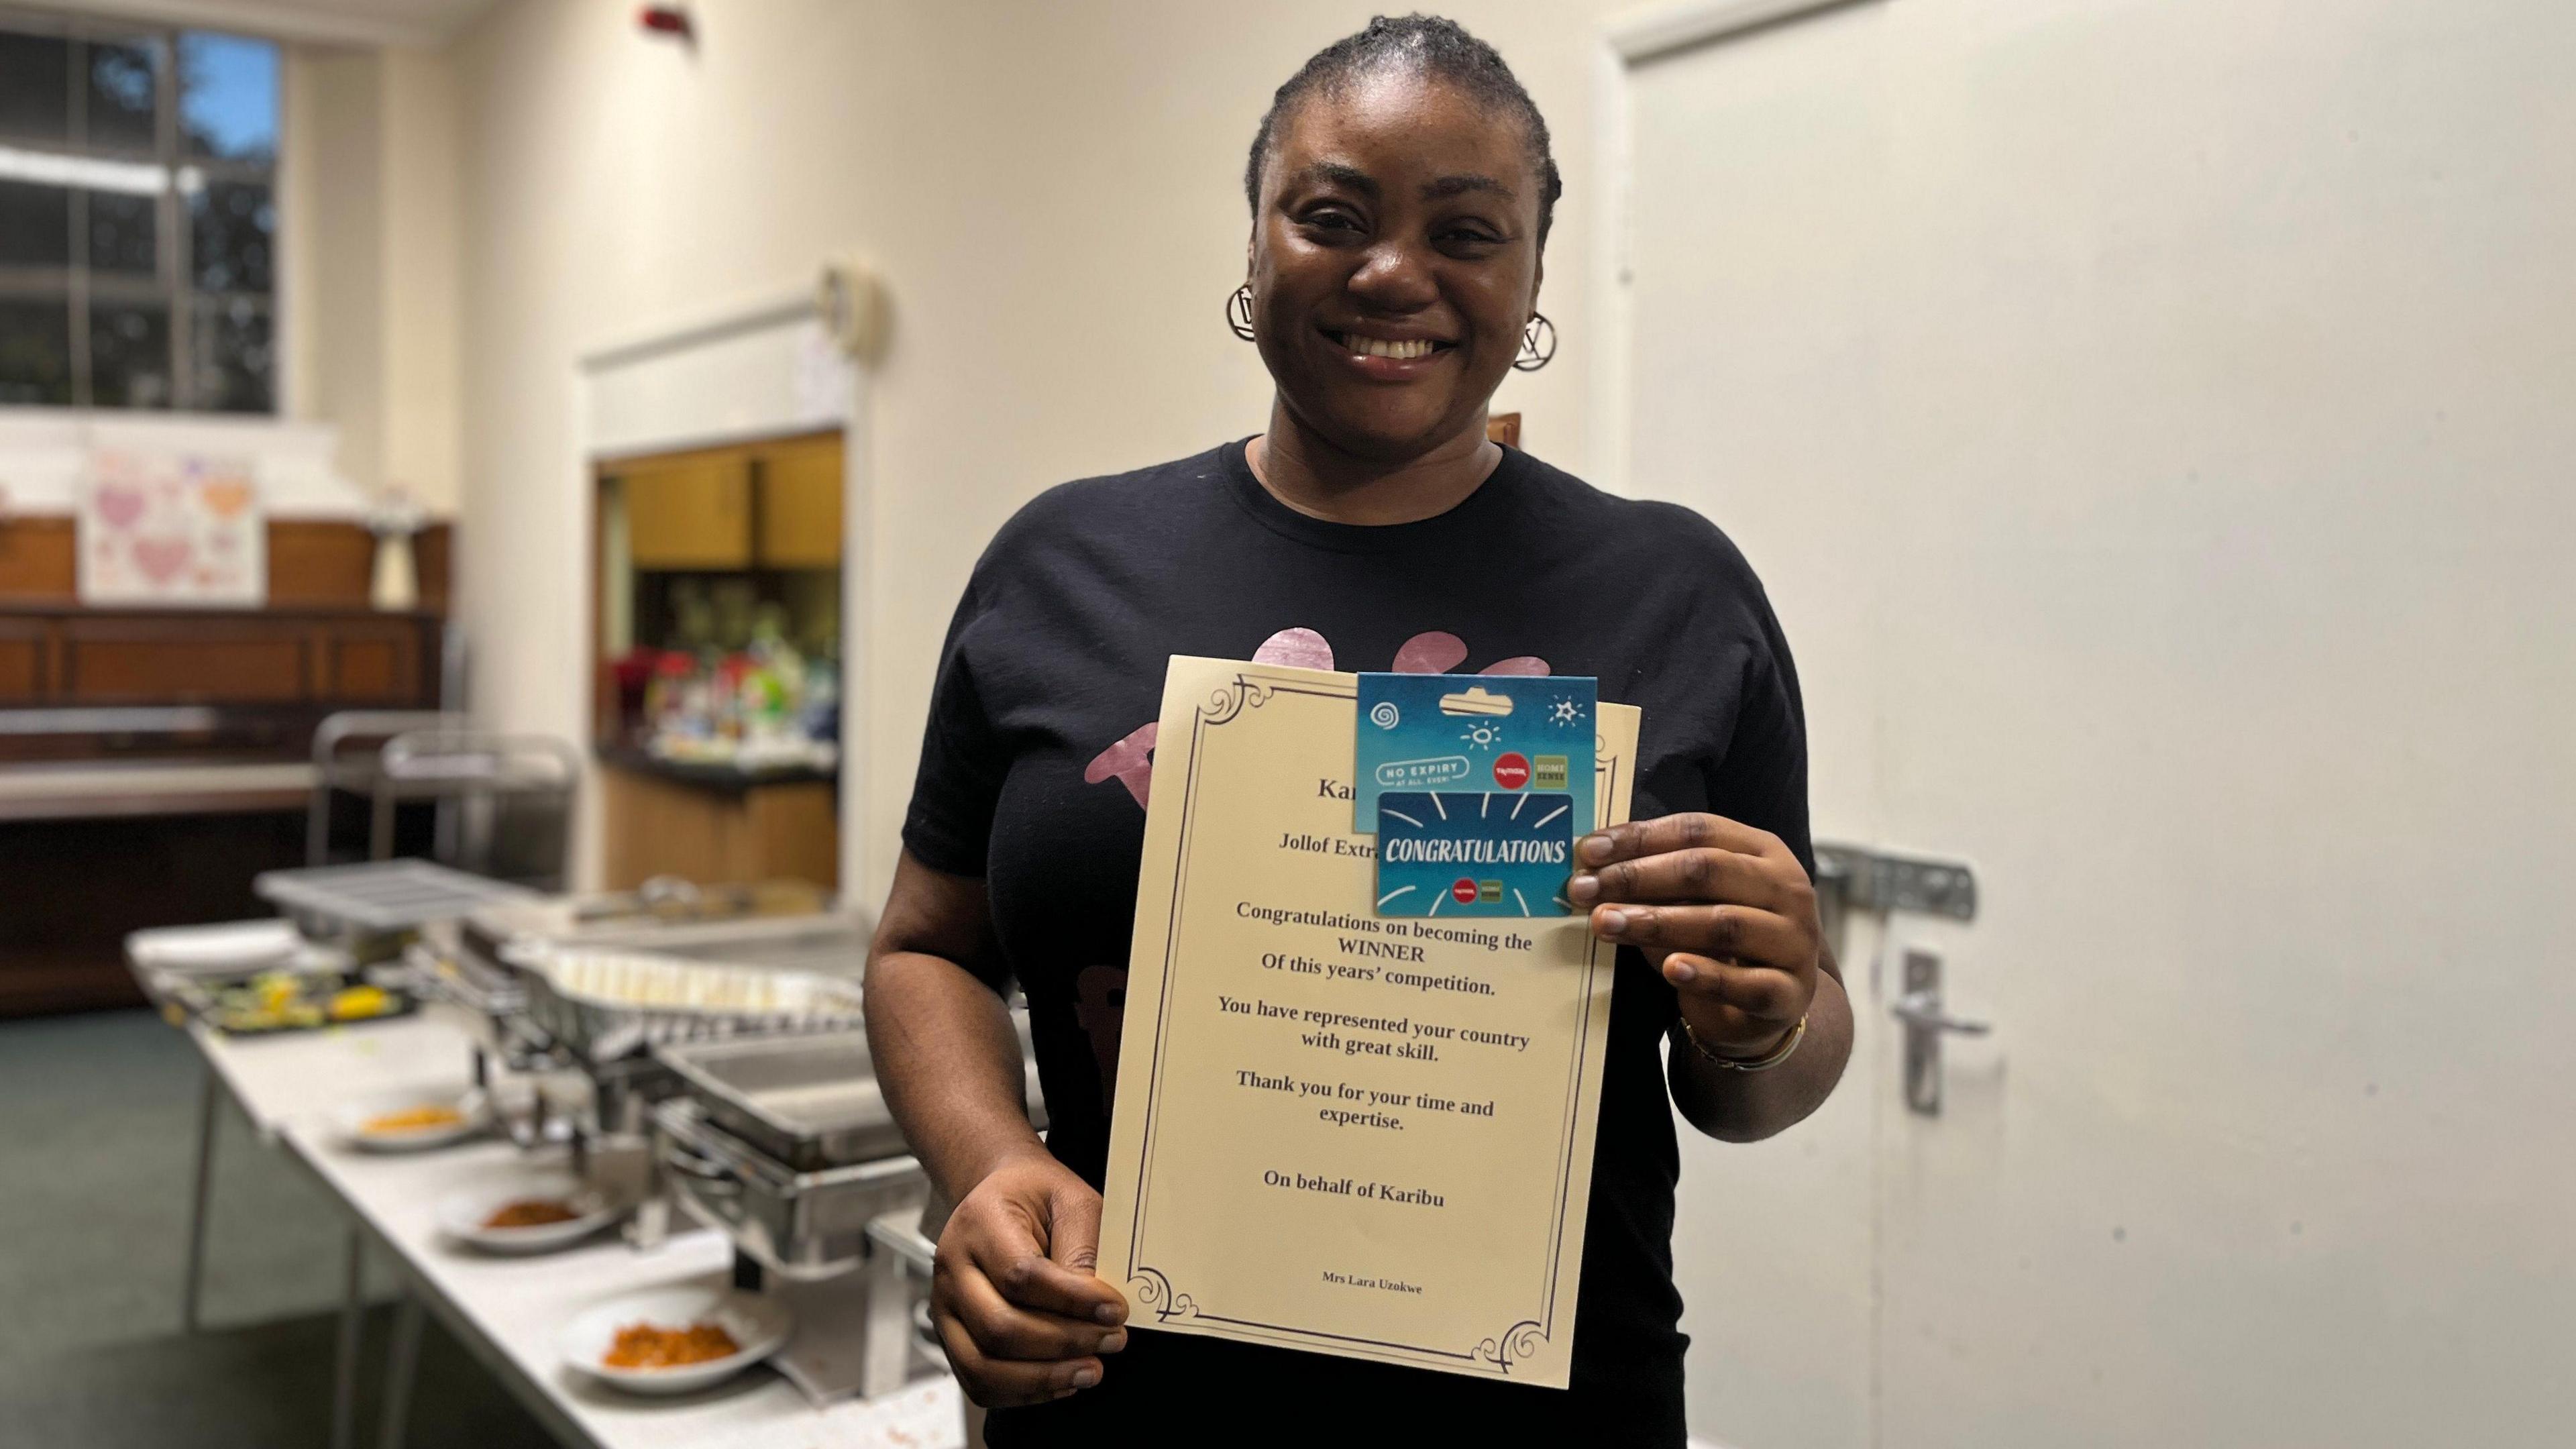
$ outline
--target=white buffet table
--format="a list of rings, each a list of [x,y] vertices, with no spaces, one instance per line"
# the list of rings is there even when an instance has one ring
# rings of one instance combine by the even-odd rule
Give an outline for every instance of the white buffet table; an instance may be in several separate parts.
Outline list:
[[[963,1442],[962,1404],[955,1382],[945,1377],[916,1381],[900,1394],[817,1409],[790,1383],[764,1367],[704,1393],[671,1399],[638,1399],[593,1383],[561,1365],[553,1341],[560,1324],[601,1299],[676,1283],[726,1281],[732,1258],[729,1240],[708,1231],[678,1231],[660,1248],[640,1252],[612,1233],[564,1252],[532,1257],[491,1257],[447,1241],[433,1223],[437,1200],[482,1175],[526,1170],[535,1158],[510,1143],[485,1139],[414,1154],[369,1154],[340,1146],[329,1123],[333,1108],[348,1100],[410,1089],[461,1090],[470,1075],[470,1039],[459,1027],[431,1013],[396,1021],[265,1038],[230,1038],[195,1025],[189,1031],[218,1077],[262,1134],[280,1141],[349,1209],[354,1222],[396,1262],[411,1299],[430,1308],[565,1443],[607,1449],[655,1449],[686,1444],[711,1449],[861,1449],[876,1445],[953,1446]],[[388,1443],[395,1442],[407,1379],[406,1342],[418,1328],[398,1320]]]

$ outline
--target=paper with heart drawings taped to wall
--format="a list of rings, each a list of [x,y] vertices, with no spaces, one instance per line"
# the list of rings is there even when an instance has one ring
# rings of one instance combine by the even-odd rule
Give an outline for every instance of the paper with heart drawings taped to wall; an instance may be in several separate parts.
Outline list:
[[[1098,1271],[1128,1295],[1137,1330],[1200,1334],[1562,1389],[1568,1377],[1615,954],[1579,917],[1402,920],[1374,914],[1375,840],[1351,828],[1357,675],[1177,656],[1170,663],[1157,737],[1114,1107]],[[1597,825],[1627,818],[1640,713],[1630,706],[1601,705],[1594,745]]]
[[[253,462],[243,458],[102,448],[93,454],[77,520],[77,594],[83,604],[258,606],[266,601],[266,523]]]

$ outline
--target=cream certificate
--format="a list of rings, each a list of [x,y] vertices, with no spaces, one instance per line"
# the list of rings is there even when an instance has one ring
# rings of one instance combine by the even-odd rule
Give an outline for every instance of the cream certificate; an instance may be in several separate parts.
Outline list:
[[[1584,917],[1417,919],[1374,915],[1374,837],[1352,833],[1356,676],[1235,661],[1173,657],[1159,723],[1118,1072],[1098,1272],[1129,1293],[1135,1325],[1559,1387],[1566,1386],[1612,984],[1612,949],[1591,937]],[[1627,818],[1639,712],[1606,703],[1599,709],[1596,794],[1604,824]]]

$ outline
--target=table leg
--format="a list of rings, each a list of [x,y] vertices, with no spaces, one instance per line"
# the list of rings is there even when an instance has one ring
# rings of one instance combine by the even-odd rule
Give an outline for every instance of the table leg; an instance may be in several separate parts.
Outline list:
[[[416,1294],[406,1291],[398,1303],[387,1359],[382,1422],[379,1441],[380,1449],[403,1449],[406,1434],[409,1405],[415,1377],[423,1317],[423,1305]]]
[[[192,1334],[199,1329],[204,1262],[208,1227],[218,1102],[222,1089],[211,1061],[204,1063],[195,1157],[194,1181],[183,1290],[182,1315],[183,1331]]]
[[[354,1224],[347,1231],[345,1292],[336,1352],[330,1439],[331,1449],[354,1449],[357,1388],[365,1306],[362,1281],[363,1245],[361,1230]]]

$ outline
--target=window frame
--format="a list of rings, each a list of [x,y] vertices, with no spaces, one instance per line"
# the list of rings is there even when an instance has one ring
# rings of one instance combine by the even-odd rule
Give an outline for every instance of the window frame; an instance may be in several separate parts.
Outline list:
[[[0,136],[0,147],[73,160],[159,167],[165,181],[153,195],[154,271],[150,277],[95,269],[90,262],[91,187],[65,183],[68,217],[65,264],[58,266],[0,266],[0,302],[62,303],[66,307],[71,397],[67,403],[0,404],[0,410],[47,406],[119,414],[275,418],[283,415],[285,376],[281,297],[286,279],[282,263],[287,231],[283,217],[287,119],[284,43],[275,38],[201,26],[157,24],[0,6],[0,31],[64,40],[80,46],[67,79],[66,137],[60,144]],[[188,154],[182,127],[179,56],[183,37],[194,34],[218,35],[271,45],[278,51],[277,146],[266,162]],[[269,290],[200,289],[196,279],[192,198],[224,182],[263,185],[279,218],[269,233]],[[165,310],[169,401],[161,406],[96,402],[92,329],[95,304],[157,306]],[[200,314],[239,303],[247,303],[267,320],[270,356],[266,407],[258,409],[213,409],[200,394],[197,366]],[[96,142],[86,137],[89,91],[88,48],[103,43],[145,44],[156,48],[154,142],[148,150]]]

